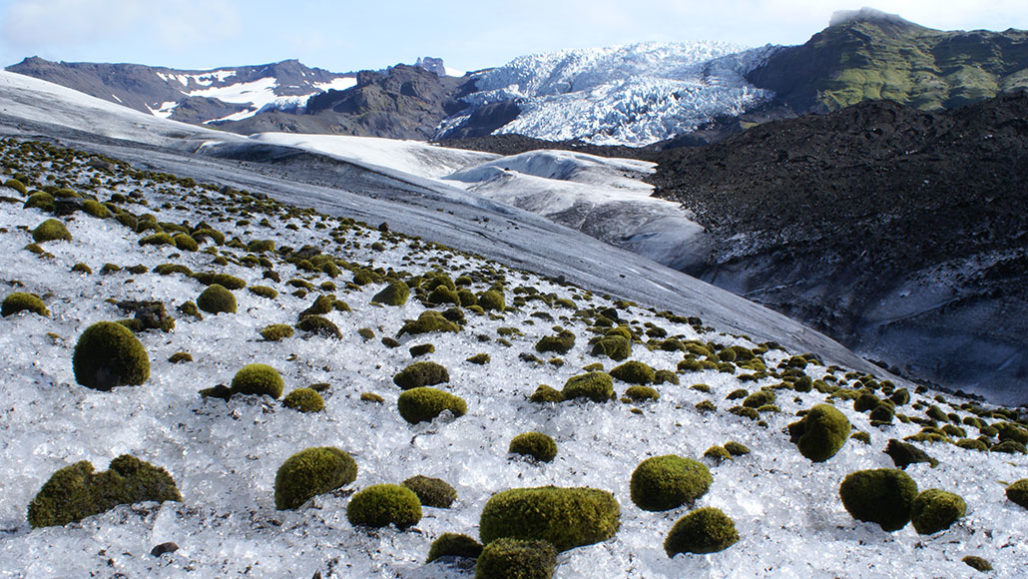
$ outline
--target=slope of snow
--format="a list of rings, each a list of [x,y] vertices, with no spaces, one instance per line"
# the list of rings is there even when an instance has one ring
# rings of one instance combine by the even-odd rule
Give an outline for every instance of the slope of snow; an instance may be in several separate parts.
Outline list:
[[[660,400],[643,404],[574,402],[537,405],[525,400],[540,382],[558,387],[588,364],[613,362],[588,354],[588,322],[537,300],[493,318],[468,313],[468,326],[458,333],[400,337],[404,347],[388,349],[378,341],[427,308],[415,300],[400,308],[376,307],[369,302],[381,285],[346,289],[351,274],[335,279],[302,271],[268,253],[283,280],[308,276],[316,285],[332,280],[353,311],[327,314],[344,336],[339,340],[299,334],[280,343],[261,341],[256,332],[269,323],[292,324],[317,294],[296,297],[289,286],[264,279],[261,270],[231,263],[222,270],[254,284],[280,287],[276,301],[237,290],[238,313],[179,318],[174,331],[141,333],[152,364],[149,382],[104,393],[77,385],[70,362],[76,338],[91,323],[124,317],[107,299],[159,299],[172,309],[204,289],[191,278],[153,274],[156,264],[175,262],[197,271],[211,270],[211,255],[138,245],[139,236],[113,221],[78,215],[66,218],[73,240],[43,244],[54,257],[42,259],[22,249],[45,214],[3,202],[0,206],[0,252],[6,256],[0,283],[45,296],[51,318],[22,313],[0,321],[0,550],[0,569],[10,577],[155,577],[208,576],[452,578],[472,576],[449,562],[423,563],[431,541],[446,531],[478,536],[478,518],[490,494],[510,488],[548,485],[597,487],[612,492],[621,505],[621,526],[614,539],[560,553],[555,577],[663,578],[692,577],[973,577],[976,573],[959,561],[966,555],[984,556],[996,569],[990,577],[1019,577],[1028,564],[1028,516],[1003,496],[1003,483],[1024,477],[1028,456],[976,453],[945,444],[922,445],[941,465],[915,464],[906,469],[922,489],[940,488],[961,494],[968,504],[968,514],[949,530],[922,537],[909,525],[893,534],[851,518],[838,499],[838,484],[849,471],[893,466],[882,450],[888,440],[918,432],[914,423],[875,428],[844,399],[835,402],[858,430],[869,432],[870,446],[851,439],[828,463],[813,463],[800,456],[784,431],[796,412],[826,400],[824,393],[777,390],[779,411],[760,414],[768,426],[728,413],[730,391],[776,385],[774,377],[744,383],[737,375],[714,371],[681,373],[681,385],[659,384]],[[754,347],[748,339],[704,330],[478,258],[391,237],[364,226],[333,233],[338,218],[268,214],[268,226],[213,219],[209,211],[232,209],[232,200],[203,189],[137,179],[124,184],[79,162],[57,174],[81,188],[94,176],[103,180],[98,197],[141,189],[150,203],[130,209],[155,213],[159,222],[213,222],[230,237],[274,239],[278,246],[319,246],[353,263],[417,273],[444,266],[451,275],[493,268],[507,279],[508,303],[520,284],[588,308],[614,307],[640,331],[653,324],[683,338]],[[63,527],[31,529],[25,521],[25,507],[54,470],[87,459],[99,470],[125,452],[169,470],[184,501],[123,506]],[[408,530],[354,528],[345,518],[351,492],[379,483],[397,483],[418,473],[442,478],[457,488],[458,499],[451,509],[426,508],[420,523]],[[358,478],[342,492],[320,495],[296,511],[277,511],[273,500],[275,472],[286,458],[304,447],[338,445],[358,462]],[[631,502],[628,484],[633,468],[646,457],[670,453],[704,460],[712,471],[713,485],[695,504],[663,512],[642,511]],[[411,362],[409,345],[434,343],[430,359],[449,368],[451,380],[440,387],[466,399],[469,413],[411,427],[398,416],[393,374]],[[282,373],[287,390],[328,382],[325,411],[307,415],[284,408],[271,398],[202,399],[197,390],[230,381],[236,370],[251,362],[269,363]],[[660,545],[676,519],[695,507],[717,506],[733,519],[742,539],[724,552],[668,558]],[[580,336],[561,366],[521,359],[557,322]],[[559,453],[552,463],[535,463],[506,453],[514,435],[534,429],[554,437]],[[683,354],[635,345],[632,358],[660,369],[674,369]],[[753,453],[719,464],[701,458],[705,448],[731,440],[746,444]],[[148,273],[79,274],[69,271],[74,263],[146,265]],[[178,543],[178,552],[153,558],[149,550],[166,540]],[[933,399],[929,390],[911,400],[968,415]],[[194,362],[173,365],[167,358],[180,350],[193,354]],[[805,370],[814,378],[844,373],[813,365]],[[790,355],[772,348],[764,357],[772,367]],[[501,327],[517,328],[507,347],[497,339]],[[464,361],[477,352],[492,358],[484,367]],[[720,410],[701,414],[694,405],[708,399]],[[217,253],[236,260],[247,253],[224,246]],[[383,405],[360,401],[363,391],[384,397]],[[376,339],[362,340],[359,328],[371,328]],[[193,205],[205,195],[215,203]],[[702,382],[710,393],[689,387]]]
[[[474,76],[478,91],[464,98],[474,106],[504,101],[517,101],[522,111],[519,117],[495,132],[521,134],[548,140],[580,139],[597,144],[646,145],[693,129],[720,114],[738,114],[770,97],[770,93],[749,85],[742,76],[761,62],[773,48],[769,47],[744,51],[733,45],[715,42],[690,43],[646,43],[596,49],[570,50],[520,57],[501,67],[481,72]],[[467,116],[448,120],[442,131],[462,122]]]

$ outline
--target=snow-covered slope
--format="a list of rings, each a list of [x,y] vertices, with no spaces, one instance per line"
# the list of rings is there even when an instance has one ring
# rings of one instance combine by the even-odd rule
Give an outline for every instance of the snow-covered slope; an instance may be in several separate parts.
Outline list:
[[[641,146],[689,131],[719,115],[738,114],[770,97],[770,93],[752,87],[742,76],[754,68],[774,49],[770,47],[750,50],[720,42],[694,42],[690,43],[644,43],[595,49],[578,49],[520,57],[501,67],[484,71],[473,76],[478,91],[463,98],[476,107],[504,101],[517,103],[520,113],[516,119],[500,128],[495,133],[515,133],[548,140],[578,139],[597,144]],[[469,112],[446,122],[442,132],[450,131],[468,120]]]

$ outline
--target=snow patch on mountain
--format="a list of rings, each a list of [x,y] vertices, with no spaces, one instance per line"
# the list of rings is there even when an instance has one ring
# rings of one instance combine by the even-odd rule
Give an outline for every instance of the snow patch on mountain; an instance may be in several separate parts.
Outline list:
[[[522,110],[518,118],[497,130],[496,134],[515,133],[548,140],[581,140],[595,144],[642,146],[694,129],[718,115],[740,113],[770,98],[772,93],[754,87],[745,80],[744,74],[759,65],[775,48],[770,46],[748,50],[723,42],[694,42],[690,43],[643,43],[595,49],[578,49],[520,57],[501,67],[481,72],[474,76],[478,90],[463,99],[476,107],[513,100]],[[449,120],[441,129],[445,132],[467,120],[468,115]]]

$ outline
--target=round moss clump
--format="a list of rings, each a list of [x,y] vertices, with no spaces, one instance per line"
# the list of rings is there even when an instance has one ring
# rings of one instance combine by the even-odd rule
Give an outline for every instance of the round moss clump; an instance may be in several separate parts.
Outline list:
[[[986,572],[994,570],[992,566],[986,559],[977,556],[969,555],[961,559],[962,562],[980,572]]]
[[[857,471],[846,476],[839,488],[840,497],[846,510],[855,518],[862,521],[878,523],[883,530],[891,532],[903,528],[910,520],[912,505],[918,493],[916,482],[902,470],[883,468]]]
[[[431,421],[447,410],[451,411],[455,417],[463,416],[467,412],[466,402],[461,398],[450,393],[429,387],[419,387],[402,392],[398,398],[397,404],[400,415],[409,423],[414,424],[426,421]]]
[[[422,516],[421,504],[417,495],[407,487],[393,484],[378,484],[366,488],[353,495],[347,507],[346,514],[348,520],[352,525],[378,528],[393,524],[402,530],[419,522]]]
[[[552,545],[544,541],[539,541],[501,538],[486,545],[478,556],[475,569],[475,579],[551,579],[556,565],[556,551]]]
[[[632,360],[622,364],[611,369],[610,374],[612,377],[627,383],[641,385],[653,383],[655,378],[655,372],[652,367],[642,362]]]
[[[506,308],[504,293],[496,289],[490,289],[479,295],[476,304],[486,311],[492,311],[503,312]]]
[[[437,363],[429,361],[421,361],[413,363],[394,376],[393,380],[395,384],[404,390],[425,386],[431,386],[442,383],[449,382],[450,378],[447,369],[443,366]]]
[[[538,341],[535,346],[536,351],[540,353],[551,352],[555,352],[562,355],[566,354],[574,347],[576,338],[574,333],[567,330],[561,330],[557,335],[551,336],[545,336]]]
[[[455,323],[445,318],[441,312],[433,310],[428,310],[421,313],[417,320],[410,321],[406,321],[397,335],[409,334],[414,335],[435,332],[459,332],[459,326]]]
[[[911,522],[918,534],[932,534],[946,529],[966,514],[966,503],[959,495],[938,489],[928,489],[918,494],[914,500],[911,512]]]
[[[666,511],[691,502],[702,496],[708,491],[713,479],[708,468],[700,462],[675,455],[663,455],[647,459],[640,463],[632,473],[630,484],[630,498],[639,508],[649,511]]]
[[[283,400],[283,406],[305,413],[318,412],[324,410],[324,400],[318,392],[310,388],[299,388],[290,392]]]
[[[752,408],[759,408],[763,406],[773,404],[776,402],[777,398],[776,394],[771,390],[762,389],[746,396],[742,404],[743,407]]]
[[[419,475],[404,480],[402,485],[412,490],[418,497],[423,506],[438,508],[449,508],[457,497],[457,491],[443,479]]]
[[[28,508],[28,521],[32,527],[61,526],[106,511],[120,504],[131,504],[147,501],[182,501],[181,496],[171,476],[163,469],[129,455],[122,455],[111,461],[108,471],[94,474],[92,463],[82,461],[56,471],[32,500]]]
[[[562,402],[564,399],[562,392],[554,388],[541,383],[529,398],[530,401],[534,403],[553,403]]]
[[[272,324],[261,329],[259,333],[264,340],[269,341],[278,341],[294,336],[294,330],[292,326],[285,324]]]
[[[627,359],[631,354],[631,340],[622,335],[611,335],[605,336],[593,342],[591,353],[594,356],[606,356],[613,360],[618,361]]]
[[[555,457],[558,450],[556,442],[548,435],[538,432],[527,432],[515,436],[510,442],[508,452],[514,454],[522,455],[531,457],[538,461],[545,462],[551,462]]]
[[[275,481],[275,496],[276,508],[280,510],[290,510],[298,508],[314,496],[332,491],[353,482],[356,478],[358,468],[356,463],[348,453],[335,447],[312,447],[299,452],[289,457],[278,470]]]
[[[69,241],[73,238],[70,233],[62,222],[56,219],[47,219],[32,231],[32,237],[35,243],[42,243],[50,241]]]
[[[0,316],[5,317],[15,314],[22,311],[27,311],[41,316],[48,317],[50,313],[42,300],[34,294],[23,292],[14,292],[5,297],[0,307]]]
[[[1006,498],[1011,501],[1027,509],[1028,509],[1028,478],[1024,479],[1020,479],[1005,489]]]
[[[654,400],[658,400],[660,396],[657,390],[651,387],[647,386],[634,385],[627,388],[624,393],[625,397],[634,402],[638,402]]]
[[[199,309],[205,312],[216,314],[221,313],[236,313],[237,309],[236,299],[232,293],[227,289],[219,284],[213,284],[205,289],[197,298],[196,303]]]
[[[676,521],[664,542],[664,549],[668,556],[672,557],[679,553],[697,553],[702,554],[718,552],[726,549],[738,541],[740,537],[737,532],[733,520],[716,507],[704,507],[687,514]]]
[[[734,441],[729,441],[724,444],[724,447],[732,457],[742,456],[751,453],[750,449],[741,443]]]
[[[568,400],[579,398],[585,398],[595,402],[604,402],[615,398],[612,378],[609,374],[602,372],[590,372],[590,373],[574,376],[567,380],[561,392],[563,399]]]
[[[801,420],[788,425],[790,440],[796,445],[803,456],[815,462],[824,462],[831,458],[842,448],[849,436],[851,426],[845,415],[840,411],[832,406],[825,404],[819,404],[810,409]]]
[[[620,525],[620,506],[611,493],[593,488],[562,488],[549,486],[544,487],[512,489],[495,494],[487,501],[480,518],[480,539],[486,544],[503,537],[547,541],[560,551],[604,541],[613,537]]]
[[[116,322],[99,322],[87,328],[78,339],[73,356],[73,367],[76,380],[81,385],[98,390],[107,391],[117,386],[142,384],[148,380],[150,373],[150,362],[146,350],[131,330]]]
[[[232,394],[243,394],[268,395],[276,399],[280,397],[284,388],[284,381],[276,369],[268,365],[262,364],[249,364],[240,369],[235,375],[231,383]]]
[[[430,547],[426,562],[429,563],[443,557],[461,557],[474,559],[478,557],[482,551],[483,547],[480,543],[468,535],[455,533],[444,533],[433,541]]]

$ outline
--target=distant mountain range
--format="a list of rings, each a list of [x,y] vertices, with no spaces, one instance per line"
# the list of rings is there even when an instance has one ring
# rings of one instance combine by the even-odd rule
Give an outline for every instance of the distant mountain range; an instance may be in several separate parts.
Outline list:
[[[957,32],[934,31],[891,15],[866,9],[837,15],[829,27],[798,47],[767,46],[748,50],[719,42],[645,43],[606,48],[570,50],[520,57],[504,65],[454,78],[441,59],[427,58],[381,71],[335,73],[306,66],[294,60],[265,65],[190,71],[125,64],[53,63],[33,56],[7,69],[45,80],[142,111],[192,124],[210,124],[245,134],[260,131],[339,134],[428,140],[477,137],[495,134],[517,134],[549,141],[581,141],[589,144],[643,146],[670,140],[665,146],[704,144],[764,122],[814,112],[826,112],[868,100],[889,100],[927,110],[952,108],[1028,87],[1028,32],[1018,30]]]

